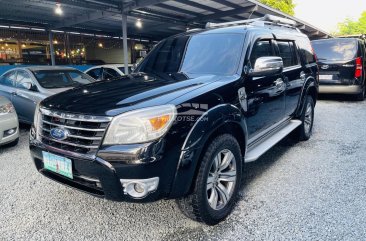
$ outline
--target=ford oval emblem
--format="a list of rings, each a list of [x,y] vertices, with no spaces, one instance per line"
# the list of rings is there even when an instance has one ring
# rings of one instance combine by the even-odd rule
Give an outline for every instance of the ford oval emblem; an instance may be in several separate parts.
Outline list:
[[[329,69],[329,65],[324,65],[320,67],[322,68],[320,69],[325,69],[323,70]]]
[[[68,137],[68,133],[69,134],[67,130],[59,128],[54,128],[50,130],[50,136],[55,139],[60,140],[64,140]]]

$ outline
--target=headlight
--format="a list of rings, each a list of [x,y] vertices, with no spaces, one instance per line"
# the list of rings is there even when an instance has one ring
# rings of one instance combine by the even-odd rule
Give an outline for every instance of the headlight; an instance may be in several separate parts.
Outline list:
[[[38,122],[40,114],[40,103],[38,103],[36,107],[34,115],[34,119],[33,123],[36,127],[38,124]]]
[[[176,109],[174,105],[164,105],[153,107],[140,109],[125,113],[118,116],[114,117],[109,127],[103,143],[105,145],[128,144],[133,144],[151,141],[159,138],[167,132],[174,121],[176,116]]]
[[[34,131],[36,132],[32,133],[32,130],[30,134],[35,138],[35,139],[40,140],[40,134],[41,130],[40,127],[40,123],[39,123],[42,117],[41,116],[40,107],[40,103],[38,103],[35,110],[34,117],[34,122],[33,120],[34,127]]]
[[[11,113],[15,112],[14,106],[10,103],[0,106],[0,115],[5,114]]]

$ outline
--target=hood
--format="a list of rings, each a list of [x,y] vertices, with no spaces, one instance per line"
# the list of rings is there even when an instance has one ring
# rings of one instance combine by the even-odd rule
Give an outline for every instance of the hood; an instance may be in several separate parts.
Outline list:
[[[185,74],[162,74],[156,75],[148,74],[135,74],[117,79],[97,82],[69,90],[59,94],[54,95],[44,100],[41,105],[46,108],[59,111],[80,114],[103,116],[114,116],[133,109],[166,104],[173,100],[194,90],[202,87],[212,82],[219,80],[221,77],[214,75],[207,75],[188,78]]]

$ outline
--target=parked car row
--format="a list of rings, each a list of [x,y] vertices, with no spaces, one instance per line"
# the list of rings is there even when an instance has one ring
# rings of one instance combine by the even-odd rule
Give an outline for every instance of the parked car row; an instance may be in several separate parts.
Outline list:
[[[88,75],[76,69],[67,67],[58,67],[42,66],[40,67],[25,67],[12,69],[4,73],[0,78],[0,95],[9,99],[13,104],[18,115],[20,121],[26,123],[33,124],[34,114],[37,104],[46,98],[57,93],[59,93],[84,84],[88,84],[96,81]]]
[[[216,224],[226,218],[234,207],[240,187],[244,163],[255,161],[278,142],[290,134],[295,141],[308,141],[313,133],[314,111],[319,91],[324,93],[337,92],[356,94],[359,100],[364,99],[365,83],[365,47],[363,42],[357,38],[314,41],[312,46],[310,40],[295,27],[296,23],[290,20],[268,15],[263,18],[219,24],[208,24],[205,29],[191,31],[167,38],[159,43],[129,76],[125,76],[118,66],[99,66],[86,71],[89,75],[67,68],[45,68],[37,67],[13,70],[4,74],[0,80],[0,94],[11,100],[22,122],[33,123],[30,133],[30,150],[37,170],[46,177],[96,196],[115,201],[148,202],[163,199],[176,199],[179,207],[187,217],[212,225]],[[122,76],[110,75],[112,69]],[[7,114],[14,113],[10,105]]]

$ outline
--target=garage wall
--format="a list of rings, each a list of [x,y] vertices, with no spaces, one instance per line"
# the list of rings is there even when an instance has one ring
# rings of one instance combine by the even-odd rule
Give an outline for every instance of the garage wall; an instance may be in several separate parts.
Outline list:
[[[117,64],[118,63],[123,64],[123,60],[124,58],[123,53],[123,49],[121,48],[113,48],[109,49],[96,47],[87,47],[86,50],[86,59],[89,60],[102,60],[106,63],[113,63]],[[128,49],[128,55],[129,63],[131,63],[131,52],[129,47]]]

